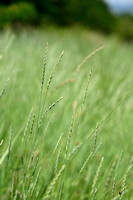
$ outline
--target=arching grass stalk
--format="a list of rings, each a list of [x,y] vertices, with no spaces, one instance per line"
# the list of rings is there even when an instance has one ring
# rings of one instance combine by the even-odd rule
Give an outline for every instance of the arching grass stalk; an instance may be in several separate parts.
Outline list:
[[[81,116],[83,111],[83,109],[87,96],[89,86],[92,75],[92,70],[91,68],[89,75],[86,87],[85,92],[83,98],[81,109],[81,113],[79,117],[77,126],[74,136],[73,142],[73,146],[71,147],[74,147],[74,144],[78,133],[79,125],[81,120]]]
[[[43,92],[44,86],[45,75],[46,69],[47,59],[48,47],[48,43],[46,43],[45,51],[44,56],[43,70],[42,75],[41,89],[39,102],[38,113],[37,122],[37,126],[38,128],[38,124],[40,117],[40,112],[42,101]]]
[[[62,96],[60,99],[59,99],[54,103],[46,109],[41,118],[39,122],[38,129],[39,130],[41,126],[44,119],[49,111],[54,107],[55,107],[55,105],[59,103],[63,98]]]
[[[43,199],[44,200],[48,200],[50,197],[52,191],[56,183],[61,175],[65,169],[66,165],[63,165],[59,171],[55,176],[52,181],[48,187],[45,195]]]
[[[52,69],[49,79],[47,84],[46,91],[43,102],[41,114],[41,118],[42,118],[44,110],[45,105],[47,98],[48,93],[50,86],[55,74],[57,68],[60,63],[61,60],[64,54],[64,51],[62,51],[58,59],[56,64]]]
[[[79,64],[75,72],[76,73],[77,73],[81,70],[80,69],[83,65],[84,64],[93,56],[98,52],[104,49],[104,46],[102,46],[98,48],[92,52],[87,56],[85,57],[83,61]]]

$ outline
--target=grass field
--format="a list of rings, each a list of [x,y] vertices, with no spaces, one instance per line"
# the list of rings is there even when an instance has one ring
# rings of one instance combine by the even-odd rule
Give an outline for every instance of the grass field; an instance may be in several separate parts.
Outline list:
[[[121,43],[114,37],[105,38],[105,36],[84,30],[72,29],[49,29],[47,30],[36,30],[22,31],[19,33],[14,33],[7,31],[0,33],[0,199],[5,200],[11,199],[36,200],[44,199],[59,200],[114,200],[118,199],[129,200],[133,200],[133,138],[132,134],[133,126],[133,49],[132,45]],[[94,51],[103,46],[102,50]],[[90,55],[88,61],[86,56]]]

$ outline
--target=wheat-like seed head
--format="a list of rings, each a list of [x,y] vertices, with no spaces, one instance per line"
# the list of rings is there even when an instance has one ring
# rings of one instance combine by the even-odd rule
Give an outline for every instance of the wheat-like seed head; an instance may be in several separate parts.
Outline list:
[[[116,182],[117,172],[121,161],[123,154],[123,150],[120,155],[116,166],[114,179],[113,180],[112,193],[112,199],[114,196],[116,184]]]
[[[59,161],[61,156],[62,148],[62,144],[61,147],[60,147],[58,152],[56,161],[55,165],[55,169],[54,173],[55,175],[58,169]]]
[[[54,119],[55,113],[53,113],[49,121],[48,122],[44,131],[44,135],[43,133],[44,137],[47,135],[48,131],[48,130]]]
[[[126,181],[128,173],[129,173],[133,166],[133,162],[132,164],[133,160],[133,156],[130,161],[130,163],[123,177],[123,180],[120,194],[120,198],[118,199],[122,200],[124,193],[123,193],[126,185]]]
[[[44,119],[49,111],[57,104],[64,98],[62,97],[59,99],[54,103],[46,109],[41,118],[38,126],[38,130],[39,130],[41,126]]]
[[[59,178],[65,169],[66,165],[63,165],[52,181],[49,186],[43,199],[44,200],[48,200],[50,198],[50,194],[56,183]]]
[[[113,172],[115,168],[116,163],[114,161],[113,163],[110,169],[109,168],[109,173],[107,178],[104,190],[106,192],[107,189],[111,181],[111,180],[113,173]]]
[[[83,171],[89,161],[93,154],[92,152],[91,152],[86,160],[83,165],[78,175],[78,178],[79,176]]]
[[[44,61],[43,68],[42,79],[41,90],[43,90],[44,84],[45,73],[46,69],[47,59],[48,47],[48,43],[46,43],[46,45],[44,57]]]
[[[69,79],[65,81],[55,87],[50,93],[50,95],[56,91],[58,89],[70,83],[76,82],[75,81],[75,79]]]
[[[93,157],[94,156],[96,149],[96,145],[98,132],[98,126],[96,126],[96,128],[94,136],[93,148],[93,152],[92,150],[93,153]]]
[[[67,139],[66,148],[65,157],[66,157],[69,150],[69,147],[72,135],[74,123],[75,118],[75,114],[74,112],[73,118],[72,118],[70,127]]]
[[[52,157],[53,157],[59,145],[63,135],[63,133],[62,133],[59,138],[53,151]]]
[[[81,144],[79,145],[74,148],[73,149],[69,155],[68,156],[67,160],[68,162],[71,158],[78,150],[81,146]]]
[[[38,172],[34,183],[32,188],[31,195],[31,197],[33,193],[37,184],[40,174],[42,168],[40,167]]]
[[[75,73],[78,73],[83,64],[87,62],[86,61],[96,54],[98,52],[102,50],[103,48],[104,50],[104,46],[102,46],[98,48],[91,53],[86,57],[85,58],[79,65],[77,68]]]
[[[30,136],[33,132],[33,131],[35,120],[35,113],[33,113],[31,126],[30,131]]]
[[[24,140],[24,139],[27,133],[30,123],[31,117],[33,113],[33,108],[32,108],[28,118],[26,126],[24,132],[24,136],[22,140],[23,142]]]
[[[91,68],[89,75],[86,87],[85,92],[83,97],[82,108],[84,106],[87,95],[90,82],[92,75],[92,70]]]
[[[49,80],[47,86],[47,92],[49,90],[51,83],[57,68],[64,54],[64,51],[62,51],[62,53],[60,55],[56,64],[52,69],[51,76],[50,74]]]
[[[93,180],[92,188],[91,193],[92,195],[94,193],[94,189],[99,175],[100,173],[101,168],[104,160],[104,158],[103,156],[101,160],[98,168],[95,176]]]

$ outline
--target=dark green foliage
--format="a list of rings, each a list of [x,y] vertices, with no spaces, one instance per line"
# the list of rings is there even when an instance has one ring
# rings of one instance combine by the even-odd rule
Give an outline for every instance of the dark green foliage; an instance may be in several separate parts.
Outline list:
[[[37,12],[33,5],[29,3],[24,2],[20,2],[20,3],[13,4],[6,6],[1,6],[0,9],[0,28],[2,28],[7,25],[18,23],[26,24],[30,24],[34,22],[35,22],[35,21],[37,17]]]
[[[127,15],[123,16],[120,18],[120,21],[116,29],[116,31],[120,39],[122,39],[124,41],[129,42],[133,41],[133,16]]]
[[[43,0],[45,1],[39,0],[31,0],[27,1],[30,3],[27,4],[26,1],[24,0],[25,2],[20,4],[25,5],[30,5],[32,8],[32,12],[30,9],[30,13],[35,13],[33,11],[33,4],[37,10],[39,14],[38,23],[40,23],[40,19],[44,18],[45,20],[62,26],[66,25],[81,24],[90,28],[97,29],[106,32],[112,32],[115,21],[115,17],[110,13],[106,4],[101,0],[90,1],[88,0],[80,1],[82,0]],[[25,22],[25,14],[21,11],[21,7],[20,10],[19,17],[17,16],[17,18],[20,22],[24,20]],[[10,2],[12,5],[14,3],[18,5],[19,0],[10,0],[12,1],[8,1],[5,3],[9,5],[7,8],[12,6],[13,5],[10,6]],[[12,17],[16,16],[16,12],[14,9],[11,17]],[[30,15],[26,20],[26,22],[28,18],[30,24],[30,21],[32,17],[32,16]],[[3,3],[4,5],[4,0]]]
[[[69,8],[71,11],[71,18],[70,16],[67,17],[70,17],[69,20],[70,22],[71,20],[71,19],[76,22],[76,20],[82,24],[91,28],[95,29],[99,29],[103,31],[108,32],[112,31],[115,22],[115,18],[108,10],[108,8],[104,2],[100,0],[92,1],[81,1],[71,0],[69,3]]]

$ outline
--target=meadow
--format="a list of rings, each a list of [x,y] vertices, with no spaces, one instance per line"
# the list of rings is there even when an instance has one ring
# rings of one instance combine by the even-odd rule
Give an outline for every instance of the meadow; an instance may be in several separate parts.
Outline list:
[[[132,45],[118,41],[115,36],[106,37],[101,34],[94,33],[89,31],[76,28],[70,29],[65,29],[49,28],[45,30],[23,30],[20,32],[4,31],[0,33],[0,199],[5,200],[11,199],[36,200],[46,199],[57,200],[118,200],[133,200],[133,138],[132,134],[133,126],[133,54],[133,49]]]

